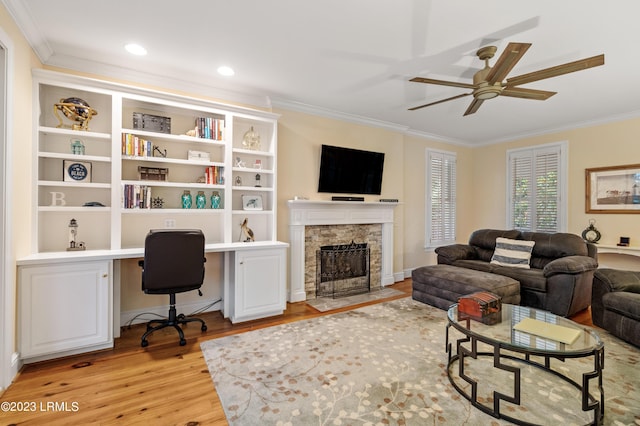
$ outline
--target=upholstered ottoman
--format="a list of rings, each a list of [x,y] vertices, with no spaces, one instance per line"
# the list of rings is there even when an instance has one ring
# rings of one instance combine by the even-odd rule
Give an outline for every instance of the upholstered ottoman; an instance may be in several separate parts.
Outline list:
[[[443,309],[448,309],[452,304],[457,303],[458,297],[480,291],[488,291],[501,297],[503,303],[514,304],[520,304],[520,283],[515,279],[500,275],[442,264],[419,267],[412,271],[412,299]]]

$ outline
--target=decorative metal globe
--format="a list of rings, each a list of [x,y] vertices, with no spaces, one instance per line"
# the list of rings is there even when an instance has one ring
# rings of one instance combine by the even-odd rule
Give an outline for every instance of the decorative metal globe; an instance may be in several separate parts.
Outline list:
[[[58,129],[64,125],[62,117],[58,114],[61,112],[70,120],[75,123],[70,126],[74,130],[88,130],[88,124],[92,117],[98,114],[98,113],[95,109],[91,108],[87,102],[77,97],[61,98],[59,102],[54,104],[54,113],[59,121]]]

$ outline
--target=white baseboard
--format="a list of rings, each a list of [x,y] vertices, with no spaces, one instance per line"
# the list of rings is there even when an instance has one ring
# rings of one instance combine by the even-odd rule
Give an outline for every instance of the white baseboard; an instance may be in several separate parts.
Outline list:
[[[166,318],[169,310],[169,305],[159,305],[161,306],[150,307],[122,312],[120,314],[120,326],[127,326],[132,319],[135,318],[130,325],[142,323],[145,323],[153,319]],[[176,304],[176,309],[178,314],[182,313],[186,315],[190,315],[194,312],[198,311],[211,304],[217,302],[202,312],[211,312],[221,310],[222,304],[222,300],[212,299],[203,301],[199,301],[188,303],[180,303]]]

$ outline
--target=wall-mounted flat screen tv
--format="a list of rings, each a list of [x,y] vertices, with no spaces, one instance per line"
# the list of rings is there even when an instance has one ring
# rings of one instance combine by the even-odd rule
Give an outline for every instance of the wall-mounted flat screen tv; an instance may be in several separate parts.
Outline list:
[[[318,192],[331,193],[359,194],[380,195],[382,182],[384,159],[385,154],[381,153],[327,145],[322,145],[319,178]]]

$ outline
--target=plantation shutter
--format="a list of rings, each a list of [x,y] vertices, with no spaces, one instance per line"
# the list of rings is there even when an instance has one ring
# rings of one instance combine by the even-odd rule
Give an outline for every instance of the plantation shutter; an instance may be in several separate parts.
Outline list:
[[[548,147],[514,151],[509,153],[509,224],[512,228],[526,231],[549,232],[560,232],[559,224],[561,204],[559,175],[561,166],[561,146],[555,145]]]
[[[455,242],[456,228],[456,157],[454,153],[450,153],[428,150],[427,185],[428,194],[427,199],[427,246],[436,246]]]

